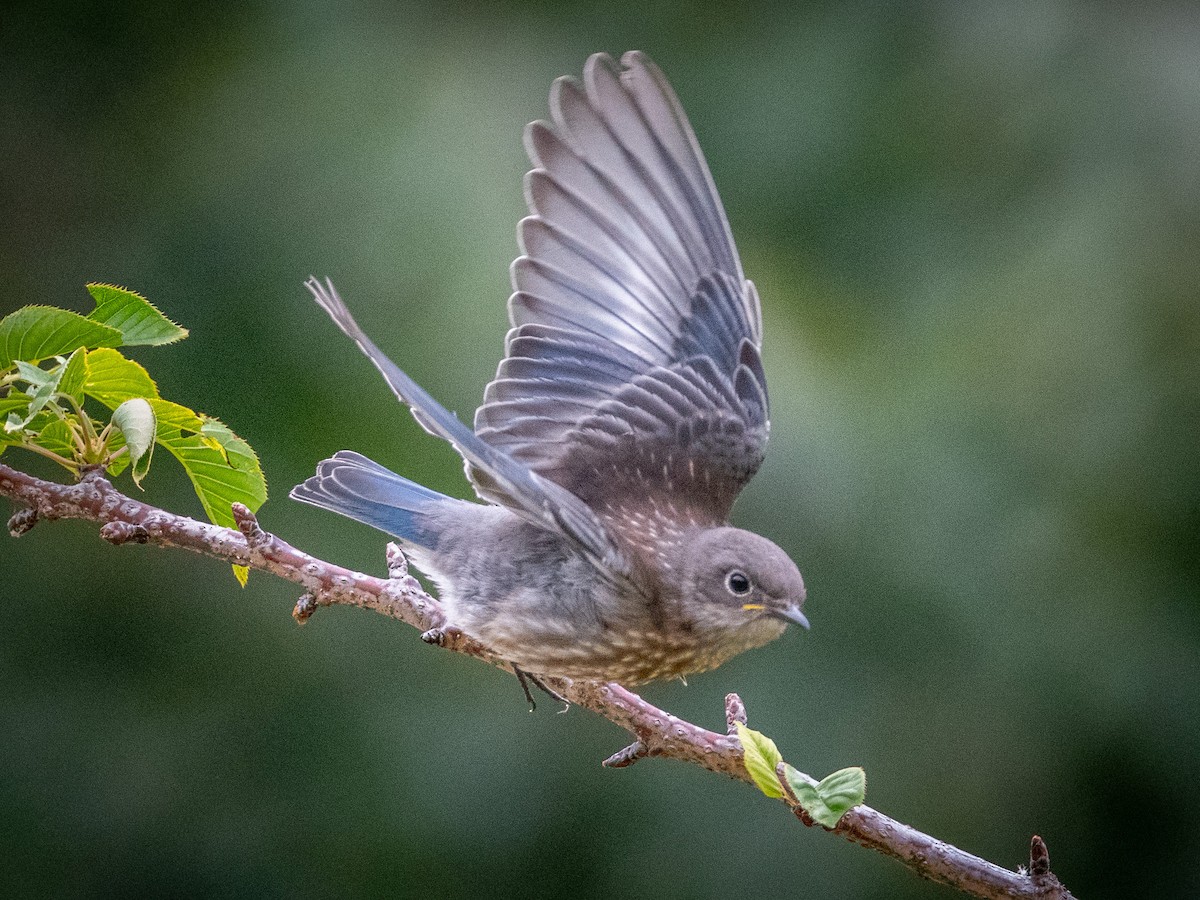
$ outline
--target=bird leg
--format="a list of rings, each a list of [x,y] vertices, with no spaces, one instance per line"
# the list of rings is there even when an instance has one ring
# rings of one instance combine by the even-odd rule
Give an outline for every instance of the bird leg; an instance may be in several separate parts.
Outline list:
[[[512,669],[520,684],[532,712],[537,708],[528,684],[532,684],[552,699],[563,704],[563,708],[559,713],[565,713],[570,707],[570,701],[559,693],[548,686],[537,676],[524,670],[513,664]]]
[[[548,686],[540,677],[526,671],[511,663],[512,670],[518,679],[532,713],[537,707],[529,687],[530,683],[555,701],[563,703],[563,709],[559,712],[566,712],[570,706],[570,701],[561,694]],[[464,633],[454,625],[445,624],[428,630],[420,635],[421,640],[429,644],[443,647]]]

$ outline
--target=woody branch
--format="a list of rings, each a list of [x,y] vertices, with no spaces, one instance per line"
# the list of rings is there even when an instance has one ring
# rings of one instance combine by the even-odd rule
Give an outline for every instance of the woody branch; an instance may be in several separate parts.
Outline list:
[[[9,498],[17,509],[8,524],[14,538],[31,530],[40,520],[79,519],[101,523],[100,536],[112,544],[139,543],[181,548],[284,578],[305,589],[292,614],[302,623],[319,607],[340,604],[370,609],[428,632],[445,624],[442,607],[409,575],[401,553],[389,544],[389,578],[379,578],[352,571],[306,554],[262,529],[254,515],[238,503],[232,508],[239,529],[223,528],[169,512],[128,497],[113,487],[99,470],[87,471],[77,484],[68,485],[42,480],[0,463],[0,494]],[[1013,872],[928,836],[863,804],[845,813],[832,832],[898,860],[922,877],[943,883],[980,898],[1039,898],[1069,900],[1073,897],[1050,871],[1045,843],[1037,835],[1032,839],[1029,870]],[[634,742],[605,761],[611,767],[624,767],[646,756],[675,759],[749,783],[734,722],[745,722],[745,709],[735,693],[726,697],[727,733],[713,732],[675,717],[617,684],[547,679],[548,684],[573,704],[590,709],[632,734]],[[512,672],[511,666],[468,637],[451,629],[439,635],[442,646]],[[782,799],[805,824],[813,824],[792,797]]]

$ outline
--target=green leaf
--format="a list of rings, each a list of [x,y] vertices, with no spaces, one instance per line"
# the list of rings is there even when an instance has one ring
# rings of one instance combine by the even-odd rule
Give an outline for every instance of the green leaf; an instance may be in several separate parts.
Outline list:
[[[218,420],[158,397],[156,387],[143,368],[111,349],[89,353],[89,378],[85,391],[111,409],[134,397],[141,397],[148,401],[156,420],[156,440],[181,462],[192,483],[209,519],[217,524],[232,528],[235,524],[229,507],[239,501],[255,512],[266,499],[266,484],[257,457],[249,445]]]
[[[80,348],[73,352],[64,365],[60,379],[58,389],[60,393],[68,395],[75,399],[77,403],[82,404],[84,396],[83,388],[87,380],[88,374],[87,358],[88,354],[86,349]]]
[[[80,347],[93,348],[120,346],[123,339],[121,331],[103,323],[92,321],[71,311],[43,306],[26,306],[4,317],[0,322],[0,370],[9,368],[17,360],[35,362],[55,356],[64,355]]]
[[[161,426],[182,430],[193,434],[200,434],[209,418],[184,406],[158,398],[151,398],[157,401],[153,404]]]
[[[788,764],[783,763],[783,773],[789,787],[799,803],[812,819],[827,828],[833,829],[845,813],[865,801],[866,779],[865,771],[860,767],[845,768],[833,773],[816,783]]]
[[[116,457],[106,468],[107,474],[113,478],[119,476],[130,464],[130,457],[127,453]],[[114,454],[125,445],[125,436],[118,429],[109,435],[106,444],[106,448],[109,454]]]
[[[54,376],[49,370],[45,370],[34,364],[21,360],[16,360],[14,364],[17,370],[18,380],[26,382],[32,388],[40,387],[51,381]]]
[[[158,441],[179,460],[188,475],[210,521],[226,527],[235,527],[231,507],[234,502],[239,502],[256,512],[267,498],[267,486],[257,458],[250,446],[218,420],[197,414],[186,408],[160,399],[149,400],[159,419]],[[248,568],[233,565],[234,575],[244,587],[248,576]]]
[[[186,434],[171,422],[171,406],[188,413],[192,411],[162,400],[152,400],[151,404],[159,420],[159,442],[175,456],[184,467],[210,520],[217,524],[231,527],[235,525],[230,507],[233,502],[241,502],[255,512],[267,498],[266,485],[256,456],[247,444],[221,423],[208,417],[203,417],[201,427],[207,426],[208,438],[196,433]],[[214,439],[218,441],[220,449],[214,449],[208,442]]]
[[[66,422],[60,419],[55,419],[39,430],[32,438],[32,443],[49,450],[69,460],[78,459],[78,450],[71,436],[70,429]]]
[[[35,416],[47,407],[64,412],[54,398],[56,394],[69,394],[78,402],[82,402],[82,386],[86,378],[86,350],[82,348],[73,351],[67,360],[50,369],[44,369],[19,359],[15,363],[20,378],[28,383],[33,390],[26,398],[28,404],[23,418],[18,420],[17,416],[9,416],[4,429],[10,433],[19,429],[27,429]]]
[[[736,724],[738,736],[743,749],[745,767],[754,782],[765,795],[772,798],[782,798],[784,793],[774,771],[782,758],[773,740],[739,722]]]
[[[0,454],[5,446],[22,443],[23,435],[21,423],[24,419],[24,414],[29,404],[29,397],[18,391],[12,391],[7,397],[0,397]]]
[[[137,363],[124,357],[120,352],[114,349],[97,349],[87,353],[87,374],[83,391],[112,410],[128,399],[138,397],[150,399],[159,397],[157,387],[144,368]]]
[[[21,377],[28,382],[34,389],[28,397],[28,405],[23,420],[17,421],[15,416],[10,415],[4,429],[10,432],[20,429],[26,429],[37,415],[46,407],[51,404],[65,370],[66,365],[59,365],[50,370],[44,370],[23,361],[17,361],[16,364]],[[53,404],[56,409],[58,404]]]
[[[96,303],[96,309],[86,318],[118,329],[122,333],[124,345],[160,345],[175,342],[187,336],[188,331],[167,318],[145,298],[133,291],[112,285],[93,283],[86,286]]]
[[[3,424],[0,428],[0,440],[6,440],[10,443],[22,443],[32,434],[45,427],[57,417],[48,411],[28,413],[31,397],[15,390],[10,396],[0,400],[0,420]]]
[[[54,414],[44,412],[30,416],[26,415],[30,397],[15,391],[0,400],[0,454],[8,446],[17,446],[32,443],[54,452],[68,459],[77,458],[77,449],[72,439],[68,425]]]
[[[247,583],[250,570],[247,566],[231,565],[233,572],[241,587],[245,587]]]
[[[88,376],[84,389],[86,394],[113,410],[128,399],[140,397],[149,402],[156,419],[156,441],[170,452],[183,466],[210,521],[226,527],[235,527],[230,506],[239,501],[255,512],[267,497],[266,483],[257,458],[250,446],[220,421],[161,398],[156,386],[144,368],[112,349],[99,349],[88,353]],[[235,575],[244,586],[248,571],[244,567],[233,566]]]
[[[125,401],[113,412],[112,422],[124,436],[131,462],[131,474],[134,481],[140,488],[142,478],[149,471],[156,434],[156,419],[154,411],[149,402],[143,398],[132,398]]]

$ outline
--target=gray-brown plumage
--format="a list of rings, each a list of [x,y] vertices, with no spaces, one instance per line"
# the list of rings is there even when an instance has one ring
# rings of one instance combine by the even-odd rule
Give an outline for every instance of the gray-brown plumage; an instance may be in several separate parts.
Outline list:
[[[566,77],[555,82],[550,99],[552,121],[531,123],[525,139],[534,167],[525,180],[531,215],[519,224],[523,254],[515,261],[506,354],[470,430],[390,362],[358,327],[330,283],[307,286],[343,331],[357,342],[425,428],[456,446],[483,505],[448,498],[408,481],[358,454],[344,451],[325,461],[291,496],[372,525],[398,537],[416,564],[434,580],[452,624],[530,673],[633,683],[703,671],[780,635],[788,621],[803,624],[804,583],[795,565],[776,544],[727,524],[732,502],[762,462],[769,427],[758,296],[741,269],[723,209],[686,117],[665,78],[643,54],[632,52],[618,64],[603,53],[589,58],[582,83]]]

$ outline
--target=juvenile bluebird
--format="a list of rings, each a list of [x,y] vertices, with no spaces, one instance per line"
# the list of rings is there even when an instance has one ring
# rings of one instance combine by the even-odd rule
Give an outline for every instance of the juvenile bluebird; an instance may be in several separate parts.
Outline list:
[[[632,684],[704,671],[780,635],[789,621],[807,628],[803,577],[786,553],[767,539],[727,524],[732,503],[762,462],[769,427],[759,299],[753,284],[745,279],[720,199],[686,116],[663,74],[643,53],[630,51],[618,64],[602,53],[588,59],[582,80],[558,78],[550,94],[551,122],[533,121],[524,134],[533,167],[524,180],[530,215],[518,225],[522,255],[514,261],[505,354],[469,429],[389,360],[358,326],[331,284],[310,279],[306,286],[342,331],[355,341],[424,428],[454,445],[483,504],[453,499],[417,484],[356,453],[344,450],[319,464],[317,474],[292,490],[292,497],[376,527],[396,537],[413,562],[433,580],[451,626],[478,640],[525,673]]]

